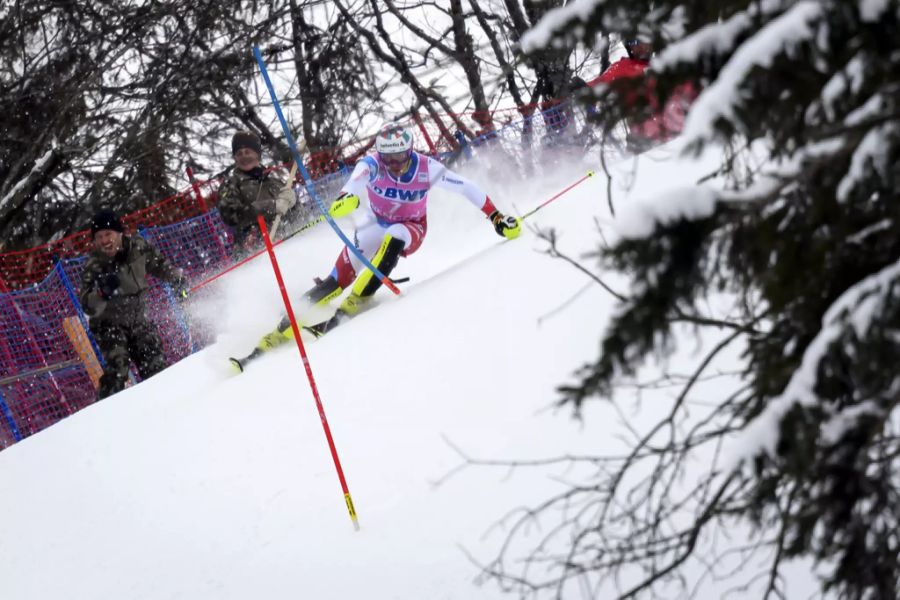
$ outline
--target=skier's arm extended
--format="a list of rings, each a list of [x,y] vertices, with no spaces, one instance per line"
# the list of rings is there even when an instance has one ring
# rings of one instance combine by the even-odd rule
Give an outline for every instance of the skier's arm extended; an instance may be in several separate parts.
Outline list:
[[[517,238],[521,231],[521,224],[516,217],[503,215],[494,205],[488,196],[477,185],[456,173],[433,159],[429,158],[429,173],[432,177],[431,185],[452,191],[466,197],[471,203],[482,211],[490,220],[498,235],[511,239]]]
[[[488,217],[496,209],[485,192],[474,183],[453,171],[434,159],[428,157],[429,165],[429,173],[431,177],[431,185],[457,193],[465,197],[477,208],[481,209]]]

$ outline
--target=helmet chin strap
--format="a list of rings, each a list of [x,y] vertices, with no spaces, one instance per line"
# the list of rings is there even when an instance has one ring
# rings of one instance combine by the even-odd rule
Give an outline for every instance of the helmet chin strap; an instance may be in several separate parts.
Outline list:
[[[397,177],[405,173],[409,169],[411,162],[411,158],[409,158],[401,165],[399,169],[395,172],[391,166],[387,166],[388,171],[395,177]]]

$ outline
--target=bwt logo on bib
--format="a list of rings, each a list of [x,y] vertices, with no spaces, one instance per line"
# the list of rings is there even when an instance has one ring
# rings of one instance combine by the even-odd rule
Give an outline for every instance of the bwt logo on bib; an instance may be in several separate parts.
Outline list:
[[[384,189],[374,186],[373,185],[373,190],[379,195],[387,199],[411,202],[424,198],[427,194],[427,190],[408,190],[391,187]]]

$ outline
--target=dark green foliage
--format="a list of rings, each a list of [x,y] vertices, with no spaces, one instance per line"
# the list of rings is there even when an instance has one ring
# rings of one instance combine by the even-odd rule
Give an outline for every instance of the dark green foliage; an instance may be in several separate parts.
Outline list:
[[[656,351],[665,352],[671,339],[670,316],[680,309],[691,309],[685,303],[702,291],[704,264],[708,248],[708,237],[714,228],[715,217],[700,221],[682,221],[658,231],[652,239],[637,241],[624,241],[604,255],[605,268],[626,270],[632,274],[636,282],[654,282],[650,285],[637,284],[630,298],[612,320],[609,333],[603,340],[600,357],[596,363],[584,367],[579,373],[582,378],[578,386],[561,388],[567,400],[578,406],[588,397],[596,394],[610,395],[612,382],[618,374],[633,375],[635,367],[646,355]]]
[[[760,449],[714,511],[725,513],[726,499],[741,510],[727,512],[780,535],[768,542],[775,551],[772,569],[776,575],[783,558],[808,557],[817,560],[825,574],[823,587],[841,598],[895,599],[900,596],[900,431],[900,370],[896,367],[900,349],[900,158],[900,2],[888,1],[879,15],[867,19],[856,2],[598,2],[583,31],[583,40],[597,32],[646,33],[657,47],[654,77],[660,103],[683,81],[694,81],[715,93],[726,68],[736,86],[715,105],[694,105],[719,114],[710,133],[690,130],[689,151],[717,142],[735,148],[769,148],[766,168],[747,177],[726,164],[731,189],[722,191],[713,217],[658,227],[647,239],[624,241],[600,252],[602,268],[620,270],[632,278],[632,292],[613,317],[603,339],[599,358],[579,371],[577,381],[562,388],[563,401],[578,409],[591,397],[609,397],[616,385],[634,375],[648,358],[672,350],[672,325],[717,291],[728,290],[745,309],[736,322],[747,330],[743,374],[750,391],[737,402],[722,402],[730,422],[741,428],[783,406],[778,442],[771,454]],[[700,40],[702,26],[732,28],[715,43],[697,43],[698,53],[666,52]],[[646,110],[646,103],[629,108],[611,104],[601,112],[605,127]],[[812,17],[791,22],[790,34],[772,41],[770,25],[800,9]],[[684,17],[685,33],[675,38],[664,33],[677,13]],[[558,29],[558,38],[571,41],[575,17]],[[733,64],[749,59],[758,63],[740,72]],[[599,95],[607,103],[616,103],[616,90]],[[802,386],[804,373],[811,374],[812,384]],[[745,25],[731,18],[744,11]]]

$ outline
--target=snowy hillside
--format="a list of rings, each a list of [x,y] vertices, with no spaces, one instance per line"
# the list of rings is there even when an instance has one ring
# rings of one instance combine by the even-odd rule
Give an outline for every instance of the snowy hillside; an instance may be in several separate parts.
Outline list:
[[[619,413],[604,401],[589,406],[582,422],[571,419],[568,410],[554,411],[556,386],[570,381],[573,371],[596,356],[599,338],[615,301],[570,264],[542,253],[547,245],[528,230],[516,241],[501,242],[482,215],[463,199],[435,191],[429,203],[429,232],[422,250],[400,263],[395,275],[412,277],[400,298],[380,290],[379,305],[307,348],[362,529],[354,533],[296,348],[288,345],[256,362],[240,377],[229,374],[224,357],[247,350],[278,319],[281,299],[265,256],[233,273],[197,301],[196,316],[217,324],[219,342],[138,386],[91,407],[0,453],[0,597],[5,600],[289,599],[481,599],[506,597],[493,580],[478,585],[479,566],[493,560],[506,533],[499,521],[514,508],[533,505],[579,475],[564,466],[516,471],[479,465],[453,472],[463,461],[453,446],[479,459],[539,459],[562,454],[621,452]],[[597,220],[613,236],[606,200],[606,178],[598,175],[528,219],[529,226],[556,228],[560,250],[577,259],[598,246]],[[283,245],[277,254],[294,298],[330,269],[341,242],[325,227]],[[481,180],[500,208],[523,213],[586,173],[588,164],[573,166],[541,181],[512,184]],[[630,199],[649,195],[711,171],[712,161],[690,165],[662,160],[674,154],[665,147],[642,158]],[[639,429],[642,411],[652,411],[654,398],[624,409]],[[604,282],[621,290],[625,280],[604,273]],[[565,597],[592,597],[573,588]],[[624,191],[618,191],[618,207],[628,202]]]

